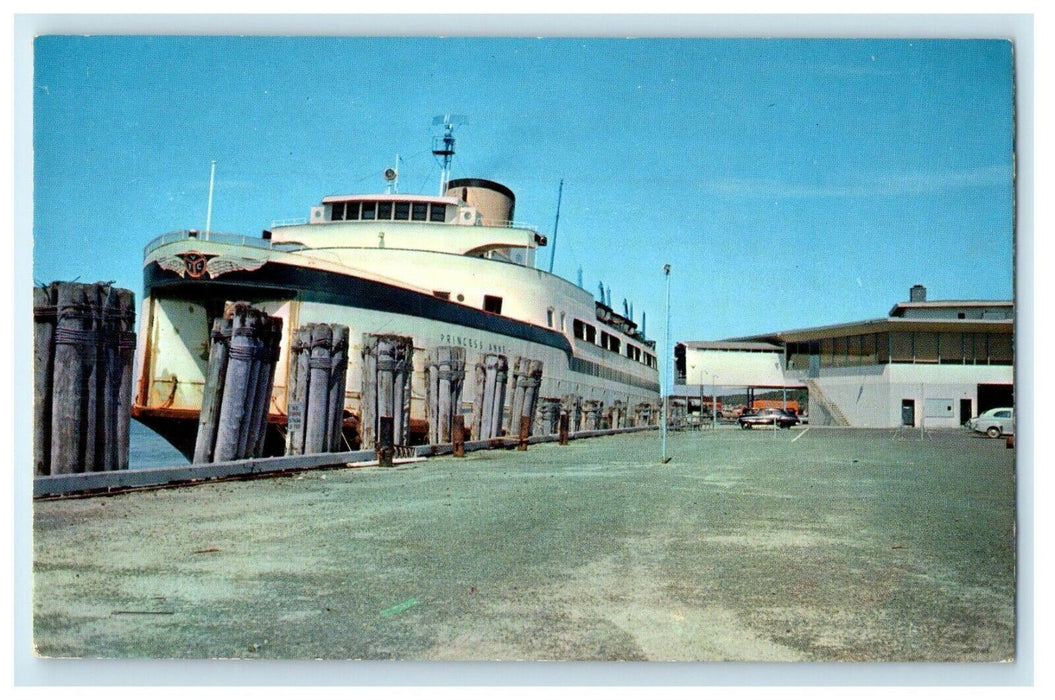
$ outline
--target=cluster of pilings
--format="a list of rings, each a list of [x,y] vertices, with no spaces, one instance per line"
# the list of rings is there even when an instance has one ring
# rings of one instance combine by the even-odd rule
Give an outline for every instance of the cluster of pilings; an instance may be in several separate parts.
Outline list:
[[[289,370],[287,376],[287,412],[288,416],[286,450],[287,455],[311,454],[340,451],[349,448],[344,439],[343,430],[349,342],[349,329],[346,325],[317,323],[306,325],[296,329],[290,348]]]
[[[484,440],[501,437],[508,370],[508,360],[505,355],[488,353],[480,356],[475,368],[475,378],[474,407],[471,432],[474,439]]]
[[[54,282],[49,285],[34,288],[34,452],[35,472],[38,476],[127,469],[129,456],[129,429],[135,335],[133,331],[135,314],[134,293],[105,283]]]
[[[515,360],[511,380],[513,387],[509,424],[509,433],[517,435],[521,439],[520,447],[525,449],[527,439],[533,434],[537,407],[539,400],[539,392],[543,371],[543,363],[538,360],[534,360],[524,357],[519,357]]]
[[[364,334],[362,344],[362,388],[360,411],[361,447],[365,449],[373,448],[378,451],[379,458],[390,464],[395,445],[409,446],[410,426],[411,381],[413,373],[413,338],[405,336]]]
[[[465,374],[465,348],[450,346],[440,346],[433,349],[428,358],[426,388],[427,386],[426,403],[429,428],[428,433],[429,442],[433,444],[448,444],[452,442],[455,416],[461,414],[461,405]]]
[[[210,352],[194,454],[193,463],[207,463],[261,456],[264,448],[267,422],[282,331],[282,319],[271,316],[245,302],[234,302],[226,305],[224,316],[214,321],[211,336]]]

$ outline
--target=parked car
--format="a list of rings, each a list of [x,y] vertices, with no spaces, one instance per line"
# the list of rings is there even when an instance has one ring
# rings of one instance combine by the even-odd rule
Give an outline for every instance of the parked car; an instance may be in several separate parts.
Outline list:
[[[746,412],[738,418],[738,423],[742,429],[750,429],[756,426],[771,425],[775,425],[780,428],[789,428],[792,426],[797,425],[800,421],[798,417],[794,412],[784,410],[777,408],[765,408],[750,412]]]
[[[976,432],[984,433],[992,438],[998,438],[1002,435],[1014,435],[1014,408],[993,408],[968,421],[967,426]]]

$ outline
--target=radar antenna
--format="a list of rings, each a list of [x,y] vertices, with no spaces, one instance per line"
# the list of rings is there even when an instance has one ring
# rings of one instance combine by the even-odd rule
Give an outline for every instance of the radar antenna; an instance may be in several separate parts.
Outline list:
[[[453,133],[453,129],[456,124],[461,125],[466,124],[466,116],[449,114],[434,117],[433,122],[434,126],[442,124],[444,128],[443,136],[439,138],[434,138],[432,154],[442,159],[442,168],[439,195],[445,195],[450,175],[451,162],[455,151],[455,139]]]

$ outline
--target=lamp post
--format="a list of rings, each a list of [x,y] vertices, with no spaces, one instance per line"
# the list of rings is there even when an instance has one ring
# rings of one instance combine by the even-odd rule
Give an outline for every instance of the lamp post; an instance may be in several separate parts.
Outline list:
[[[712,375],[712,430],[716,430],[717,416],[716,382],[717,376],[713,374]]]
[[[662,463],[670,462],[667,453],[667,432],[669,395],[667,385],[667,380],[672,359],[670,344],[670,272],[671,268],[670,264],[665,264],[663,269],[665,277],[666,296],[665,309],[665,344],[664,348],[665,362],[664,375],[661,380],[662,416]]]

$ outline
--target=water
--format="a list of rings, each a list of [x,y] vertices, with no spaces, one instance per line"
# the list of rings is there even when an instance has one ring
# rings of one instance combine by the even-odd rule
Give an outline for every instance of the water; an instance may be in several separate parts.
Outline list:
[[[189,463],[186,458],[159,435],[136,420],[132,420],[130,427],[129,468],[133,470],[167,466],[183,465]]]

